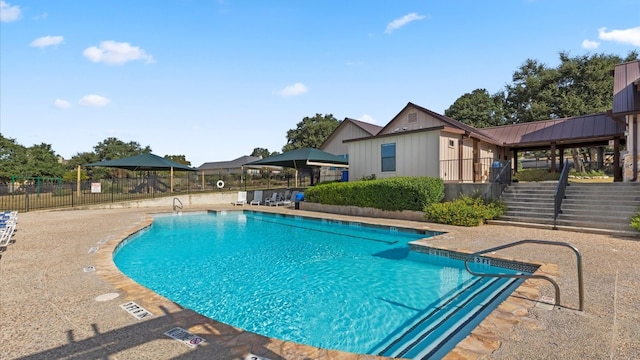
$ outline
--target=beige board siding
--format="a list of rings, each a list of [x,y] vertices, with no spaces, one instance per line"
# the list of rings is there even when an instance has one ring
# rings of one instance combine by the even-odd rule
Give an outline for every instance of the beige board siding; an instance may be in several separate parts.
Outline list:
[[[339,130],[340,132],[331,138],[321,149],[326,152],[336,155],[344,155],[348,154],[348,145],[342,141],[353,139],[362,138],[372,136],[362,129],[351,123],[347,123],[343,128]]]
[[[442,121],[428,114],[413,107],[408,107],[392,120],[379,135],[386,134],[391,134],[395,132],[416,130],[448,125]],[[410,114],[415,114],[416,122],[410,122],[410,117],[413,118]]]
[[[354,142],[349,143],[350,164],[349,175],[349,181],[354,181],[373,174],[378,178],[384,178],[398,176],[430,176],[437,177],[439,173],[439,131],[429,131],[431,132],[408,133]],[[396,143],[396,172],[381,172],[381,145],[389,143]]]

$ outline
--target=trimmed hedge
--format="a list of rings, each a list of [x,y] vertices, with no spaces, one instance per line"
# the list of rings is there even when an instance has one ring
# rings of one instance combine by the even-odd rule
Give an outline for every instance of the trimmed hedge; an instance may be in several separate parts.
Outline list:
[[[487,219],[493,219],[503,214],[506,208],[503,202],[499,201],[490,202],[485,204],[482,198],[465,196],[464,195],[454,201],[442,203],[437,203],[429,205],[424,208],[426,218],[438,223],[462,226],[478,226]]]
[[[363,181],[332,183],[324,184],[306,189],[304,195],[306,201],[329,205],[335,205],[367,207],[391,211],[411,210],[416,211],[422,211],[426,205],[439,202],[444,198],[444,184],[441,178],[425,177],[395,177]]]

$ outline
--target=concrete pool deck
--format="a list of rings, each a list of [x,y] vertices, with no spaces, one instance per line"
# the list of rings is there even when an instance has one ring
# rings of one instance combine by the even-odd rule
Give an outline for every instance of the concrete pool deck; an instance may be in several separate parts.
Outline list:
[[[117,243],[132,233],[150,224],[150,214],[167,211],[166,207],[140,209],[74,210],[20,213],[16,235],[0,259],[0,359],[248,359],[252,355],[272,359],[377,359],[375,356],[349,354],[271,339],[222,324],[183,308],[137,284],[119,272],[111,260],[111,253]],[[640,240],[612,236],[495,225],[465,228],[420,222],[340,216],[289,209],[260,206],[259,210],[417,228],[447,231],[445,235],[423,241],[425,245],[472,252],[524,239],[563,241],[574,245],[582,252],[585,288],[585,312],[578,311],[578,292],[575,257],[569,249],[529,245],[499,251],[495,256],[545,264],[544,271],[558,280],[561,291],[561,307],[550,310],[537,300],[542,296],[553,296],[553,287],[543,280],[530,280],[493,313],[448,355],[446,359],[638,359],[640,351]],[[204,344],[191,348],[163,334],[175,327],[180,327],[206,339]],[[119,306],[132,300],[154,315],[139,321]],[[243,208],[229,206],[211,206],[188,210],[239,210]]]

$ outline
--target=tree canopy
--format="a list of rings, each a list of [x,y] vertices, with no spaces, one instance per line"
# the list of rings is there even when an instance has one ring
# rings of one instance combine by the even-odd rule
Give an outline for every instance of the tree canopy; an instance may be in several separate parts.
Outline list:
[[[145,153],[151,153],[152,149],[148,146],[142,148],[138,142],[133,141],[126,143],[114,137],[110,137],[99,143],[93,148],[100,161],[111,160],[123,158],[138,155]]]
[[[310,147],[311,148],[319,148],[337,127],[341,123],[332,114],[322,115],[323,114],[316,113],[315,117],[304,117],[302,121],[298,123],[296,128],[292,129],[287,132],[287,143],[282,150],[284,152],[297,149]]]
[[[250,156],[266,158],[272,156],[279,154],[278,152],[271,152],[266,148],[261,148],[257,147],[259,148],[254,148],[254,149],[250,155]]]
[[[187,160],[185,155],[165,155],[164,158],[167,159],[171,160],[180,164],[186,165],[187,166],[191,166],[191,162]]]
[[[477,89],[460,97],[445,111],[445,115],[473,126],[482,127],[529,122],[590,114],[607,111],[612,108],[613,77],[610,72],[619,63],[638,60],[638,52],[632,51],[624,58],[614,55],[594,54],[571,57],[567,52],[559,52],[560,64],[556,67],[550,67],[534,59],[528,59],[513,73],[512,82],[492,96],[484,89]]]
[[[501,93],[491,96],[486,89],[477,89],[470,93],[465,94],[459,98],[445,111],[445,115],[472,126],[479,128],[494,126],[503,125],[504,121],[503,107],[502,105],[503,99]]]

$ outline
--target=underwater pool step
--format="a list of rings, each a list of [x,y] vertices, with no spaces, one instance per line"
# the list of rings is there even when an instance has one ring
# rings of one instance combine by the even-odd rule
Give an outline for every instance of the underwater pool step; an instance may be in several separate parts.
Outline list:
[[[399,335],[387,340],[376,349],[373,353],[384,356],[417,359],[431,359],[443,357],[450,349],[450,344],[457,344],[471,329],[466,328],[476,326],[474,320],[480,319],[493,308],[494,302],[503,299],[505,294],[510,294],[520,281],[519,279],[480,278],[475,280],[466,287],[450,295],[428,313],[419,315],[401,331]]]

